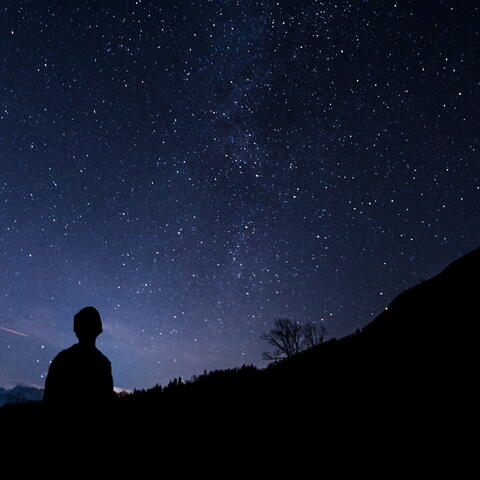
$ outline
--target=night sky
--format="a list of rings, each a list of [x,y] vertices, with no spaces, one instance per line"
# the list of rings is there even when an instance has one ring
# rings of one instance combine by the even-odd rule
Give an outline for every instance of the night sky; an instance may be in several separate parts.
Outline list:
[[[87,304],[99,308],[105,327],[96,345],[112,360],[115,385],[125,388],[146,388],[179,376],[187,379],[206,370],[253,364],[264,366],[261,355],[269,347],[259,336],[273,326],[275,316],[326,324],[329,339],[349,334],[371,321],[399,292],[439,272],[446,264],[480,244],[479,100],[480,96],[479,12],[478,1],[174,1],[5,0],[0,7],[0,387],[24,383],[43,386],[50,359],[74,342],[73,315]]]

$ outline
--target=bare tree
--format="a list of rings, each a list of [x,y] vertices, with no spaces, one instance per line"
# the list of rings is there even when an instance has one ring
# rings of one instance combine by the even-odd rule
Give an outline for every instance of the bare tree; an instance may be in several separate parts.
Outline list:
[[[278,360],[284,358],[289,358],[299,352],[302,347],[302,341],[303,337],[302,332],[302,325],[287,318],[275,318],[275,327],[267,333],[262,334],[260,338],[266,341],[275,348],[273,352],[264,352],[262,357],[266,360]]]
[[[307,322],[303,327],[303,343],[304,347],[308,349],[320,344],[324,341],[326,333],[326,327],[323,325],[318,325],[311,322]]]
[[[266,341],[275,348],[272,352],[263,352],[263,360],[279,360],[285,358],[289,358],[303,350],[323,343],[326,333],[326,329],[323,325],[319,326],[310,322],[303,324],[287,318],[276,318],[274,328],[267,333],[262,334],[260,338]]]

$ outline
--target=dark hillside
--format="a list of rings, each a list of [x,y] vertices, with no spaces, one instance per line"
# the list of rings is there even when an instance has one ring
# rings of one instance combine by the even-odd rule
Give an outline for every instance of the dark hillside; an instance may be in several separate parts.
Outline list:
[[[251,418],[273,419],[281,412],[316,411],[314,417],[325,418],[326,412],[336,418],[350,418],[366,414],[372,419],[385,417],[400,419],[416,417],[434,417],[438,410],[452,407],[451,403],[465,387],[462,379],[468,375],[472,367],[468,333],[474,321],[477,285],[474,281],[480,266],[480,248],[454,262],[436,276],[398,295],[379,316],[363,329],[342,339],[333,339],[284,361],[274,363],[264,370],[249,366],[231,370],[211,372],[186,383],[176,382],[166,388],[157,388],[127,396],[119,402],[126,411],[141,409],[151,418],[162,419],[165,413],[180,410],[195,418],[206,415],[211,419],[229,422],[237,418]]]

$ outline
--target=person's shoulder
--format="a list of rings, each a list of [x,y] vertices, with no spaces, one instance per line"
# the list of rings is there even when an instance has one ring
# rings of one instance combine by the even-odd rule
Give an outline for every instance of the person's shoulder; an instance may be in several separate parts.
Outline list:
[[[61,368],[61,366],[65,366],[65,364],[67,364],[76,356],[74,346],[75,348],[75,344],[70,347],[60,351],[52,360],[50,366],[52,368]]]
[[[110,361],[107,356],[106,356],[98,349],[96,349],[96,354],[100,361],[101,361],[107,364],[110,364]]]
[[[58,359],[62,359],[67,358],[75,354],[77,349],[76,348],[77,345],[76,344],[72,345],[72,346],[60,351],[54,358],[54,360]]]

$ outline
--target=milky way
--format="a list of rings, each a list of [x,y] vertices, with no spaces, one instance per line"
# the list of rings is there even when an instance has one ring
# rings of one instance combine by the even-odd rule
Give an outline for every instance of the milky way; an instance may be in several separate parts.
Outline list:
[[[73,316],[82,306],[95,305],[103,317],[104,331],[97,345],[112,361],[115,384],[124,388],[147,387],[180,376],[187,379],[206,370],[252,364],[263,366],[261,354],[268,346],[258,337],[272,326],[275,316],[324,323],[329,337],[341,337],[370,322],[397,293],[432,275],[479,244],[480,165],[478,160],[479,16],[477,2],[367,1],[344,2],[294,1],[73,1],[5,1],[0,10],[0,386],[23,382],[42,386],[52,356],[75,341],[72,329]]]

